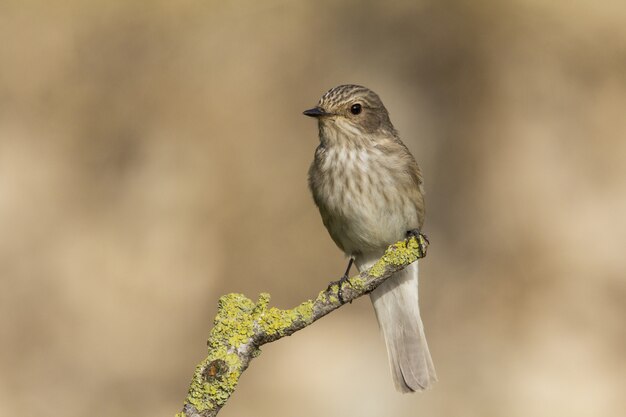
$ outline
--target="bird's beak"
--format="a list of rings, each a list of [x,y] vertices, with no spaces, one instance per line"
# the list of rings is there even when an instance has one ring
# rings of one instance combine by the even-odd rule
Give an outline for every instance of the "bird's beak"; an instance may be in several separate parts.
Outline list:
[[[317,118],[323,116],[331,114],[329,113],[328,113],[323,109],[320,107],[314,107],[314,108],[306,110],[303,113],[304,115]]]

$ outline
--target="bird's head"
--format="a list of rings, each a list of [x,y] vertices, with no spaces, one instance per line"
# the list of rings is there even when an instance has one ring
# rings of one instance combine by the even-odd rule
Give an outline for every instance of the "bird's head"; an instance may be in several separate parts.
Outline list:
[[[319,122],[321,136],[347,136],[353,138],[357,138],[365,135],[369,136],[381,134],[386,135],[395,135],[395,131],[389,117],[388,112],[377,94],[365,87],[357,85],[341,85],[331,89],[323,95],[315,107],[303,112],[304,115],[317,118]]]

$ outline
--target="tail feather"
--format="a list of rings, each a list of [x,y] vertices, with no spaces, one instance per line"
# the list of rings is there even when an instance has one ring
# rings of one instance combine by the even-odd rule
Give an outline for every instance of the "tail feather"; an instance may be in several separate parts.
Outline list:
[[[388,279],[375,290],[370,295],[386,345],[393,378],[396,388],[402,392],[412,392],[425,390],[437,381],[436,374],[427,343],[420,315],[418,303],[418,264],[416,262]]]

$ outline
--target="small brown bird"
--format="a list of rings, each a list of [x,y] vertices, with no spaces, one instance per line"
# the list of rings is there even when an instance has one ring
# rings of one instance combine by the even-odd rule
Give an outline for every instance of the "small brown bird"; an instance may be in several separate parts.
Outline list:
[[[303,113],[318,120],[320,143],[309,171],[309,184],[314,200],[320,211],[323,222],[335,243],[351,259],[343,279],[346,279],[353,261],[360,271],[367,269],[380,258],[389,245],[421,230],[424,219],[423,181],[421,172],[414,158],[400,139],[379,96],[367,88],[356,85],[341,85],[326,92],[314,108]],[[370,295],[387,348],[393,378],[397,389],[403,392],[421,391],[431,386],[437,379],[425,336],[418,305],[418,263],[415,262],[388,279]]]

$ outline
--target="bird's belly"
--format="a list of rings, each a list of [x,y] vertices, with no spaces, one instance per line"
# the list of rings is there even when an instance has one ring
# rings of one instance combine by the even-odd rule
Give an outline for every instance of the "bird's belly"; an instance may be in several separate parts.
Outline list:
[[[332,238],[345,253],[349,255],[381,250],[393,243],[405,237],[407,231],[417,227],[417,215],[414,204],[408,198],[392,187],[388,187],[384,190],[373,188],[366,189],[354,187],[341,187],[326,194],[326,199],[320,207],[325,224]]]
[[[352,150],[338,147],[320,147],[316,152],[316,157],[310,171],[310,185],[315,201],[319,208],[324,223],[335,243],[348,255],[363,253],[379,252],[391,244],[404,238],[408,230],[416,229],[421,226],[420,197],[421,191],[406,168],[404,159],[390,154],[385,154],[376,148],[361,148]]]

